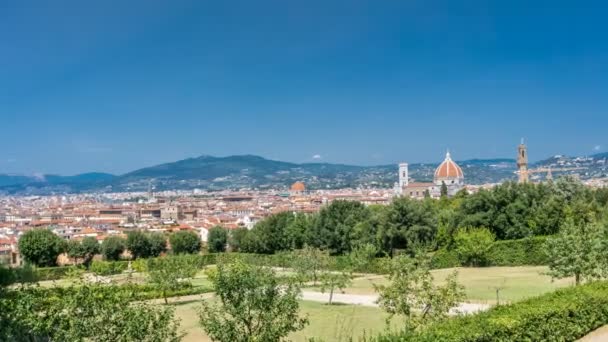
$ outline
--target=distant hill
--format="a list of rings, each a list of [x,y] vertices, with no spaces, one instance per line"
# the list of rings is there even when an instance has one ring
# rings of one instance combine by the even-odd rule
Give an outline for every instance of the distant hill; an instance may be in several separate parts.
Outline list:
[[[286,189],[296,181],[303,181],[309,189],[330,189],[350,187],[392,187],[397,180],[397,165],[359,166],[324,163],[294,163],[271,160],[252,155],[240,155],[223,157],[203,156],[147,167],[117,176],[104,173],[88,173],[72,176],[46,175],[42,176],[0,175],[0,193],[21,194],[55,194],[79,192],[138,191],[146,191],[151,187],[157,190],[180,189],[201,189],[212,190],[235,189]],[[515,159],[498,158],[496,159],[476,159],[457,161],[463,170],[467,184],[493,183],[516,179]],[[608,152],[588,157],[577,157],[555,156],[539,162],[531,164],[531,168],[538,167],[585,167],[584,172],[575,172],[584,178],[606,175],[606,160]],[[431,181],[438,163],[410,163],[410,176],[417,181]],[[540,174],[534,177],[544,177]]]

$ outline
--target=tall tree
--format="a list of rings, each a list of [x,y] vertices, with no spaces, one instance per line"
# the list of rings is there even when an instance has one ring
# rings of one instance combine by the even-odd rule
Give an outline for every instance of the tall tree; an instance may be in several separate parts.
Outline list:
[[[308,323],[307,319],[299,316],[298,311],[299,307],[298,300],[300,289],[295,283],[281,284],[273,270],[246,264],[239,259],[229,264],[219,263],[216,272],[210,274],[216,291],[217,303],[204,300],[199,314],[200,323],[212,340],[222,342],[250,342],[254,341],[277,342],[283,340],[289,333],[300,330]]]
[[[220,226],[215,226],[210,229],[208,234],[207,243],[208,248],[209,252],[214,253],[224,252],[226,250],[226,246],[228,238],[228,234],[226,229]]]
[[[26,261],[40,267],[49,266],[55,266],[57,263],[57,257],[67,249],[67,243],[61,238],[48,229],[33,229],[23,234],[19,241],[19,251]]]
[[[89,237],[84,238],[81,243],[83,254],[83,263],[88,269],[95,255],[99,254],[101,251],[101,247],[99,243],[95,237]]]
[[[333,254],[341,254],[348,253],[352,248],[352,243],[356,233],[355,228],[357,224],[369,218],[370,213],[368,208],[360,202],[338,200],[333,202],[329,205],[321,209],[315,222],[311,230],[309,245],[323,249],[328,250]]]
[[[173,233],[170,237],[170,242],[172,250],[174,254],[197,254],[200,250],[200,237],[196,232],[192,231],[181,231]]]
[[[106,260],[113,261],[119,260],[126,247],[124,239],[118,236],[108,236],[103,242],[101,247],[102,253]]]
[[[131,254],[134,259],[143,258],[148,258],[151,254],[151,247],[149,238],[146,234],[140,231],[135,231],[127,233],[127,238],[126,245]]]

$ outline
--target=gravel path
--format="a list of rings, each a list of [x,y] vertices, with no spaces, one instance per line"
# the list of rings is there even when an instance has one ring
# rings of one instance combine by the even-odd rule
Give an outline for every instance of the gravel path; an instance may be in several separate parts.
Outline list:
[[[592,332],[586,336],[579,340],[579,342],[603,342],[608,341],[608,326],[604,326]]]
[[[377,301],[378,297],[377,295],[358,295],[350,294],[334,293],[332,301],[338,303],[350,304],[367,306],[378,307]],[[490,308],[490,305],[486,304],[460,303],[457,307],[451,310],[453,314],[461,313],[470,314],[486,310]],[[303,291],[301,297],[303,300],[319,302],[329,302],[329,294],[325,293],[309,291]]]

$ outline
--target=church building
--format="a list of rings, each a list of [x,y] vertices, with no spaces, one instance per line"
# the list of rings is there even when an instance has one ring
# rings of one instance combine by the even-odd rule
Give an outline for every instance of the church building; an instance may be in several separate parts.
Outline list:
[[[400,195],[413,198],[421,198],[428,197],[437,198],[441,197],[441,187],[445,184],[448,196],[452,196],[465,187],[463,170],[452,159],[448,151],[444,160],[436,169],[434,173],[433,182],[409,182],[408,163],[403,163],[399,164],[399,182],[397,186],[396,192]]]

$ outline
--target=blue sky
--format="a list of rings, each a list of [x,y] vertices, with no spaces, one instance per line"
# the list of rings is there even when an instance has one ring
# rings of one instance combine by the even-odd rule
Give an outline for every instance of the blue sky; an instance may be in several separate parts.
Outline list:
[[[253,154],[291,162],[324,161],[367,165],[400,162],[440,161],[448,147],[455,159],[513,157],[521,136],[527,139],[532,160],[558,153],[580,155],[608,150],[608,35],[607,4],[584,1],[357,1],[282,1],[153,1],[0,1],[0,173],[49,173],[72,174],[88,171],[125,172],[141,167],[201,155]]]

